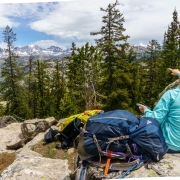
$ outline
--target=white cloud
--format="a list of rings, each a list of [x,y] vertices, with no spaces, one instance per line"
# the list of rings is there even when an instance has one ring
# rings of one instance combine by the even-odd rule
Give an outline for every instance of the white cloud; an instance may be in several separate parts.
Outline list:
[[[5,17],[0,16],[0,20],[1,24],[0,22],[0,28],[4,28],[8,25],[11,27],[16,27],[20,24],[18,22],[14,22],[12,19]]]
[[[38,45],[40,47],[45,49],[51,47],[49,46],[54,46],[61,47],[63,50],[63,48],[66,49],[68,47],[72,47],[70,46],[71,44],[67,42],[62,43],[64,42],[62,42],[60,43],[56,41],[52,40],[42,40],[34,42],[31,44]],[[76,45],[76,47],[80,47],[85,45],[86,42],[77,42]],[[89,45],[94,45],[90,43],[89,43]]]
[[[106,8],[110,2],[114,4],[115,0],[92,0],[88,1],[80,0],[75,0],[73,1],[62,1],[54,3],[37,3],[9,4],[0,4],[0,20],[1,22],[0,27],[5,27],[7,24],[14,27],[18,26],[19,24],[18,20],[11,18],[13,17],[24,18],[28,18],[29,25],[32,29],[37,31],[46,33],[48,35],[53,35],[61,38],[68,39],[72,41],[77,38],[80,40],[85,42],[94,40],[97,36],[90,36],[90,31],[100,31],[102,24],[102,17],[104,14],[99,7]],[[141,43],[146,44],[153,39],[154,39],[161,43],[165,32],[167,30],[168,24],[170,24],[172,20],[172,14],[176,6],[177,12],[180,12],[180,0],[145,0],[119,0],[121,4],[117,7],[123,15],[125,19],[124,27],[127,28],[123,35],[129,35],[130,37],[129,42],[132,44],[137,44]]]
[[[42,32],[45,32],[50,35],[56,35],[62,38],[68,38],[73,39],[75,36],[79,39],[88,39],[88,40],[96,38],[95,36],[90,36],[90,31],[99,31],[102,25],[102,20],[103,12],[100,11],[100,7],[106,8],[109,3],[116,2],[109,0],[100,1],[94,0],[88,1],[80,0],[66,3],[59,3],[54,11],[46,16],[40,20],[36,21],[30,23],[30,27],[35,30]],[[169,23],[170,24],[172,20],[172,13],[175,8],[180,11],[180,0],[172,0],[170,4],[168,0],[146,0],[148,1],[140,0],[121,0],[119,8],[125,19],[124,27],[126,28],[124,34],[130,36],[129,42],[138,42],[142,41],[147,43],[153,39],[159,40],[161,44],[163,37],[164,33],[167,29]]]
[[[19,20],[22,19],[27,21],[35,21],[43,18],[47,16],[56,9],[56,4],[58,3],[24,3],[6,4],[1,4],[0,2],[0,18],[1,22],[0,24],[0,28],[4,28],[7,24],[11,27],[16,27],[20,25],[20,24]]]
[[[4,49],[7,48],[7,44],[3,42],[0,42],[0,48]]]
[[[149,1],[137,0],[133,1],[127,0],[127,6],[123,7],[122,6],[122,11],[126,20],[127,21],[123,24],[127,30],[127,34],[130,35],[130,42],[139,42],[143,41],[143,43],[148,43],[153,39],[157,40],[161,45],[164,35],[165,31],[166,31],[168,26],[172,21],[172,14],[176,6],[177,13],[178,12],[180,12],[180,1],[176,0],[172,0],[170,3],[168,0],[153,0]]]
[[[87,39],[85,38],[92,39],[89,32],[94,31],[99,31],[102,24],[101,22],[102,12],[100,12],[100,4],[94,1],[87,1],[85,2],[81,0],[77,0],[79,1],[64,3],[59,3],[57,6],[56,10],[44,17],[43,19],[36,21],[30,23],[30,27],[35,30],[42,32],[46,32],[49,35],[55,35],[64,38],[74,39],[74,37],[78,37],[78,39]],[[108,4],[108,0],[104,0],[106,1],[104,3]]]
[[[140,41],[139,46],[147,47],[147,44],[144,44],[141,42]]]
[[[53,0],[1,0],[0,3],[30,3],[43,2],[56,2]],[[55,0],[58,1],[75,1],[73,0]]]
[[[50,47],[51,46],[57,46],[63,48],[64,48],[68,45],[64,43],[59,43],[53,40],[41,40],[39,41],[33,42],[32,44],[38,45],[40,47],[45,49]]]

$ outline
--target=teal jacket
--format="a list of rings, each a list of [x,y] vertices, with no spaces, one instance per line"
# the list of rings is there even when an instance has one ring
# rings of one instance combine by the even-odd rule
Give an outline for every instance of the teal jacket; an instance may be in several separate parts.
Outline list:
[[[180,151],[180,86],[178,86],[178,87],[172,90],[170,90],[164,93],[164,94],[154,108],[153,111],[147,109],[146,108],[144,112],[146,117],[152,117],[157,119],[161,125],[162,130],[163,134],[164,137],[168,147],[173,150],[176,151]],[[180,79],[180,74],[179,77]]]

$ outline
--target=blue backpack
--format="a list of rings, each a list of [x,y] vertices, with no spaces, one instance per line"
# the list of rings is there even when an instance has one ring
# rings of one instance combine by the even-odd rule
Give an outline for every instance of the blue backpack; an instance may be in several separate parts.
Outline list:
[[[138,145],[139,149],[139,150],[142,154],[144,159],[150,159],[156,162],[160,160],[161,160],[168,150],[168,147],[165,142],[159,122],[156,119],[148,117],[139,117],[139,124],[137,129],[131,133],[130,134],[129,138]]]
[[[100,162],[103,156],[109,157],[109,152],[111,152],[111,158],[116,159],[121,159],[128,160],[128,164],[129,163],[138,159],[142,162],[146,162],[150,160],[157,161],[161,160],[165,154],[167,152],[168,148],[163,137],[160,125],[156,119],[144,117],[137,117],[132,113],[128,111],[124,110],[114,110],[96,115],[89,118],[85,125],[81,130],[79,137],[79,141],[77,149],[79,159],[82,163],[82,170],[79,176],[82,180],[85,176],[85,170],[88,162],[92,162],[92,158],[99,156]],[[124,167],[120,167],[118,163],[112,164],[111,162],[111,171],[116,170],[123,170]],[[136,161],[134,168],[141,167]],[[100,164],[96,164],[97,167]]]

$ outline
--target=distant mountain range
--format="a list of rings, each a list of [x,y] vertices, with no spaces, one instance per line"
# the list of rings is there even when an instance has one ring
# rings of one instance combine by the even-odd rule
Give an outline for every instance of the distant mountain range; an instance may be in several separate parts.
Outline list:
[[[39,46],[35,45],[26,45],[28,46],[20,47],[16,47],[12,48],[12,51],[20,56],[21,58],[26,57],[31,55],[36,56],[41,56],[46,57],[50,56],[55,58],[56,57],[61,57],[66,56],[71,54],[71,50],[69,49],[63,49],[59,47],[55,46],[52,46],[46,49],[40,48]],[[146,47],[142,46],[133,46],[134,50],[137,54],[137,59],[140,59],[145,56]],[[7,57],[7,51],[6,53],[5,49],[0,48],[0,58],[4,59],[5,58]]]
[[[36,45],[27,45],[29,46],[20,47],[16,47],[12,48],[12,51],[20,56],[28,56],[32,55],[37,56],[43,55],[44,56],[58,56],[67,55],[71,54],[71,50],[69,49],[61,49],[60,47],[52,46],[46,49],[43,49]],[[0,48],[0,58],[5,58],[7,57],[7,53],[6,53],[5,49]]]
[[[144,46],[133,46],[134,50],[137,54],[136,55],[136,59],[141,59],[145,57],[147,57],[146,50],[147,52],[147,48]]]

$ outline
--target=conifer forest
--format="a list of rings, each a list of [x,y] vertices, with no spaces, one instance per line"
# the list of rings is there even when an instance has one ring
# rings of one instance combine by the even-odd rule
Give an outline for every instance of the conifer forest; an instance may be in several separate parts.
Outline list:
[[[136,104],[142,102],[153,108],[159,98],[158,96],[166,86],[178,78],[172,76],[167,68],[171,68],[180,69],[180,24],[178,20],[178,13],[175,9],[172,15],[172,22],[167,23],[167,29],[164,33],[164,38],[163,42],[158,42],[154,39],[150,40],[147,46],[146,56],[141,59],[137,59],[137,55],[128,42],[128,40],[131,35],[127,35],[124,26],[125,19],[120,11],[117,7],[118,1],[108,5],[106,9],[100,8],[105,14],[102,18],[103,26],[99,28],[99,32],[88,32],[94,37],[95,45],[93,46],[87,43],[80,47],[76,47],[75,41],[71,44],[71,55],[66,57],[62,61],[57,61],[55,67],[51,72],[47,71],[48,64],[41,59],[34,61],[30,55],[26,72],[18,65],[18,55],[12,52],[12,48],[18,35],[7,25],[2,32],[3,40],[7,45],[6,49],[8,56],[4,61],[1,68],[0,97],[0,101],[6,102],[6,106],[0,105],[0,116],[10,115],[19,118],[19,121],[35,118],[44,118],[53,116],[57,119],[64,118],[74,114],[80,113],[86,110],[95,109],[101,109],[105,111],[120,109],[127,110],[139,115],[140,113]]]

